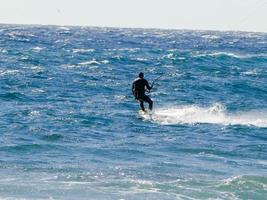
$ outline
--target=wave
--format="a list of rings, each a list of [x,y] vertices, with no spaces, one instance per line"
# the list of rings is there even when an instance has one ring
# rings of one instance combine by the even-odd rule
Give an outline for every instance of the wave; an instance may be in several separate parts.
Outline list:
[[[229,52],[214,52],[210,53],[198,53],[192,57],[204,57],[208,56],[213,57],[218,57],[225,56],[229,57],[242,59],[253,58],[266,58],[267,56],[267,54],[263,53],[257,54],[240,54]]]
[[[2,48],[0,48],[0,53],[7,53],[8,51],[6,49]]]
[[[265,176],[245,175],[241,175],[239,176],[232,177],[230,178],[225,180],[221,183],[217,185],[216,184],[216,188],[220,190],[220,191],[231,192],[237,193],[236,191],[238,191],[238,193],[239,197],[248,199],[265,199],[266,195],[267,181],[267,177]]]
[[[45,147],[44,145],[36,144],[19,144],[17,145],[3,146],[1,147],[1,151],[6,151],[11,152],[9,151],[18,152],[31,151],[43,149],[41,148]]]
[[[222,104],[217,103],[208,107],[202,107],[195,105],[188,105],[175,107],[161,108],[156,109],[151,115],[146,114],[141,116],[146,120],[150,120],[153,122],[164,125],[187,124],[191,124],[204,123],[211,124],[234,125],[241,125],[261,127],[267,127],[267,112],[263,111],[259,111],[255,110],[256,111],[245,112],[229,113]]]
[[[72,52],[75,53],[82,53],[93,52],[96,50],[94,49],[72,49]]]
[[[55,141],[59,140],[63,138],[63,135],[59,134],[48,134],[50,135],[46,135],[41,138],[44,140],[51,141]]]
[[[0,76],[10,75],[14,75],[20,72],[19,70],[0,70]]]
[[[96,65],[100,65],[101,63],[95,60],[91,60],[89,61],[85,61],[78,64],[81,65],[91,65],[95,64]]]
[[[10,92],[8,92],[6,93],[0,94],[0,99],[7,100],[7,101],[16,100],[20,100],[24,97],[26,96],[22,93],[14,91]]]
[[[81,65],[96,65],[107,64],[110,62],[108,60],[96,61],[94,58],[93,60],[85,61],[78,64]]]
[[[251,69],[253,70],[249,70],[247,71],[241,72],[242,75],[249,76],[256,76],[261,74],[265,72],[264,71],[260,69]]]
[[[120,51],[125,52],[123,51],[127,52],[131,52],[132,53],[140,51],[140,48],[117,48],[119,49],[113,48],[115,49],[107,49],[107,51]]]
[[[33,47],[31,50],[34,52],[38,52],[37,53],[43,50],[45,48],[43,47],[35,46],[37,47]]]
[[[215,40],[216,39],[220,39],[221,37],[217,35],[206,34],[201,36],[201,37],[205,39]]]

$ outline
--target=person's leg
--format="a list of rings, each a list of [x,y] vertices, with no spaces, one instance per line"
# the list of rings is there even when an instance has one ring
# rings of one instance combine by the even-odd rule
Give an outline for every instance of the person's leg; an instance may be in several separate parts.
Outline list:
[[[153,106],[153,101],[146,95],[144,95],[142,99],[144,99],[142,100],[148,103],[149,103],[149,108],[152,112]]]
[[[153,102],[150,98],[149,107],[149,108],[152,112],[153,106]]]
[[[144,111],[145,113],[144,102],[144,101],[140,99],[139,98],[140,104],[140,106],[143,112]]]

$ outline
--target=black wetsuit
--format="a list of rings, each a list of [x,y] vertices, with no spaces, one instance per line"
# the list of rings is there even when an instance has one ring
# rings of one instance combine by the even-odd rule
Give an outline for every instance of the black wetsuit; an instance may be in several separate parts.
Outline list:
[[[132,85],[132,89],[133,95],[134,95],[136,99],[140,101],[140,106],[143,111],[145,111],[144,105],[144,101],[145,102],[149,103],[149,108],[151,111],[153,106],[153,102],[145,93],[145,89],[151,90],[152,89],[151,85],[150,87],[147,80],[142,78],[139,78],[135,80]]]

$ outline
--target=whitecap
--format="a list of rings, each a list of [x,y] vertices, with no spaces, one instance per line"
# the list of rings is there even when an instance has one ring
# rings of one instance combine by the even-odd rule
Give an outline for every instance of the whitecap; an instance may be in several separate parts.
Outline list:
[[[167,59],[165,58],[170,59],[174,59],[174,54],[173,53],[169,53],[171,54],[164,55],[160,58],[163,59]]]
[[[12,38],[16,38],[17,35],[19,35],[18,32],[15,32],[13,31],[6,34],[6,35]]]
[[[148,61],[148,59],[144,58],[136,58],[137,61]]]
[[[124,51],[133,52],[131,53],[136,52],[140,50],[140,48],[121,48],[117,49],[113,48],[115,49],[106,49],[109,51]]]
[[[3,48],[0,48],[0,52],[3,53],[7,53],[7,50]]]
[[[94,49],[72,49],[72,52],[75,53],[82,53],[93,52],[96,50]]]
[[[33,89],[32,92],[35,93],[44,93],[45,91],[46,90],[38,89]]]
[[[57,30],[61,30],[68,31],[71,29],[68,27],[62,26],[57,28],[59,29]]]
[[[167,50],[167,52],[178,52],[180,50],[176,49],[171,49]]]
[[[63,64],[62,66],[61,64],[61,67],[67,69],[76,68],[80,68],[80,66],[67,64]]]
[[[235,188],[237,185],[240,190],[244,189],[253,188],[262,188],[266,189],[267,188],[266,179],[265,177],[250,175],[240,175],[238,176],[230,177],[230,178],[223,180],[223,182],[218,185],[219,187],[230,186],[234,186]]]
[[[182,60],[180,61],[185,60],[186,60],[186,58],[181,56],[177,56],[173,53],[168,53],[170,54],[164,55],[159,59],[163,59],[178,60]]]
[[[39,52],[44,49],[44,48],[36,46],[37,47],[32,48],[32,51],[37,52]]]
[[[30,39],[25,37],[34,37],[36,36],[30,33],[24,33],[17,31],[13,31],[6,34],[6,36],[8,36],[12,39],[22,41],[30,41]]]
[[[0,76],[9,75],[14,75],[20,72],[19,71],[19,70],[0,70]]]
[[[117,100],[121,101],[126,99],[126,96],[124,95],[116,95],[113,97]]]
[[[229,185],[234,181],[241,179],[242,179],[242,176],[233,176],[235,177],[231,177],[227,179],[223,180],[223,185]]]
[[[28,68],[34,71],[40,71],[44,70],[44,68],[40,66],[28,66],[30,67],[25,67],[23,68]]]
[[[267,54],[263,53],[257,54],[240,54],[229,52],[219,52],[205,53],[201,53],[197,52],[193,57],[204,57],[208,56],[212,57],[225,56],[236,58],[242,59],[251,58],[258,58],[256,57],[262,58],[267,57]]]
[[[259,74],[260,72],[260,70],[256,69],[252,69],[254,70],[250,70],[240,73],[243,75],[251,76],[255,76]]]
[[[80,65],[100,65],[101,63],[93,59],[93,60],[82,62],[78,64]]]
[[[108,64],[110,62],[107,60],[102,60],[101,63],[104,64]]]
[[[213,57],[222,56],[227,56],[237,58],[245,58],[245,56],[240,55],[229,52],[215,52],[211,53],[204,53],[195,55],[194,57],[202,57],[209,56]]]
[[[68,43],[69,41],[69,39],[58,39],[60,40],[56,40],[55,43]]]
[[[216,39],[220,39],[220,36],[215,35],[211,35],[207,34],[208,35],[203,35],[200,37],[207,39],[215,40]]]
[[[29,116],[33,117],[36,116],[40,116],[40,112],[38,111],[31,111],[29,114]]]
[[[142,186],[144,185],[148,186],[152,186],[155,184],[151,181],[147,180],[133,179],[132,179],[128,181],[131,181],[129,182]]]
[[[258,41],[257,44],[267,44],[267,41]]]

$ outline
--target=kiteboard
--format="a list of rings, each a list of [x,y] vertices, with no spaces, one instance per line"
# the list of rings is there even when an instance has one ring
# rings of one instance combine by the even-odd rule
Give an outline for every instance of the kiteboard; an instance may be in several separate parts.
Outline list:
[[[140,117],[140,119],[147,120],[151,120],[152,118],[152,113],[153,115],[152,111],[148,110],[144,111],[143,110],[139,110],[138,112]]]

